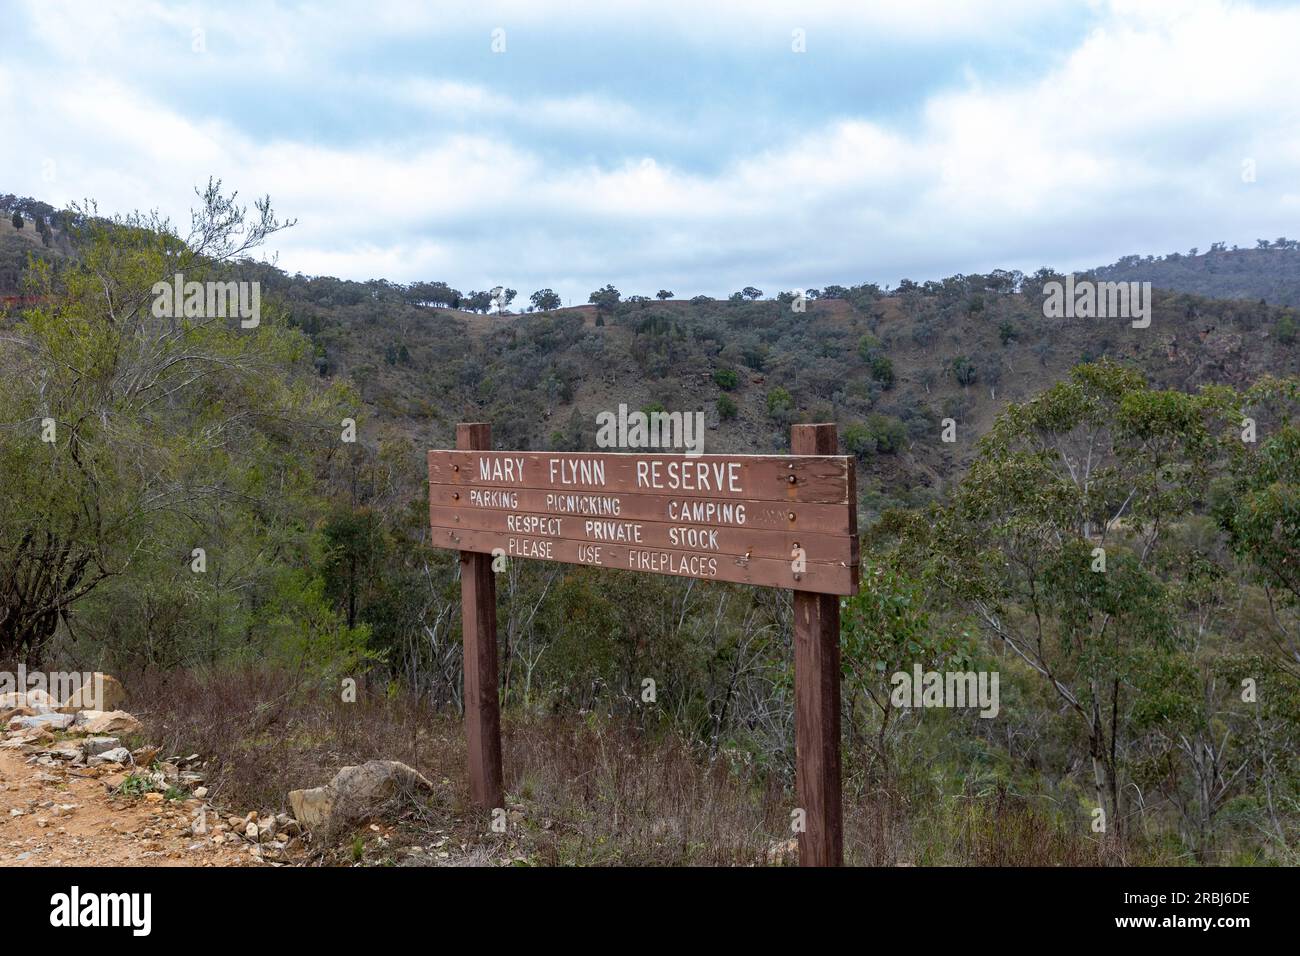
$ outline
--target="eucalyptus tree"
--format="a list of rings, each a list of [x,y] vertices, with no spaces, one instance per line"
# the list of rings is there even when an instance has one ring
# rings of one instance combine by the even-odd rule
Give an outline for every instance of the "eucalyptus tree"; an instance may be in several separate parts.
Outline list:
[[[1215,512],[1236,553],[1249,565],[1263,591],[1281,663],[1294,677],[1300,677],[1300,426],[1296,420],[1300,407],[1300,379],[1266,377],[1246,392],[1241,401],[1241,440],[1230,442],[1228,477],[1216,487]]]
[[[0,487],[0,657],[38,661],[60,624],[69,624],[73,608],[114,579],[130,578],[138,593],[171,576],[190,582],[222,580],[246,607],[260,599],[247,580],[276,562],[277,551],[311,525],[299,506],[313,494],[313,460],[337,447],[342,391],[328,392],[310,377],[310,343],[271,305],[252,323],[212,311],[197,299],[181,312],[161,307],[157,287],[228,280],[245,255],[286,224],[276,219],[268,198],[258,201],[252,214],[210,181],[184,235],[155,213],[102,219],[93,208],[73,210],[75,256],[57,268],[38,263],[28,281],[41,301],[0,337]],[[197,578],[217,537],[242,544],[239,561],[226,554],[225,575]]]
[[[1010,406],[981,441],[979,455],[936,521],[932,538],[944,582],[978,618],[986,634],[1040,675],[1075,719],[1087,744],[1093,787],[1106,832],[1122,833],[1125,817],[1123,775],[1135,705],[1149,674],[1176,649],[1179,638],[1167,583],[1156,566],[1169,526],[1191,513],[1203,498],[1221,446],[1225,395],[1214,390],[1194,395],[1149,388],[1139,373],[1108,363],[1078,366],[1068,378],[1026,403]]]

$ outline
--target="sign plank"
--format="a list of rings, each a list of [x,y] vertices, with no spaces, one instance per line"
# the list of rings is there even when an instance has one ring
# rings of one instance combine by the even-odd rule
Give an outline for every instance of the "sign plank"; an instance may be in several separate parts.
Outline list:
[[[747,498],[770,501],[849,505],[851,464],[847,456],[660,455],[656,454],[457,451],[433,450],[428,455],[430,483],[464,485],[474,484],[513,489],[525,488],[558,491],[636,492],[687,497]]]
[[[762,558],[653,547],[577,541],[500,532],[438,527],[431,527],[431,544],[435,547],[490,554],[498,549],[509,558],[527,558],[774,587],[807,589],[827,594],[848,595],[856,593],[857,564],[807,561],[802,571],[795,571],[790,558]]]
[[[566,491],[497,488],[481,485],[434,484],[430,485],[430,507],[457,509],[461,511],[480,510],[516,511],[566,516],[642,520],[761,530],[856,536],[855,509],[833,504],[786,503],[747,498],[711,498],[629,493]]]
[[[774,558],[790,561],[800,548],[809,562],[848,564],[856,563],[857,537],[785,531],[768,531],[745,528],[572,515],[560,515],[518,511],[445,508],[430,505],[431,523],[435,527],[528,535],[598,544],[604,543],[655,548],[679,549],[727,555]]]

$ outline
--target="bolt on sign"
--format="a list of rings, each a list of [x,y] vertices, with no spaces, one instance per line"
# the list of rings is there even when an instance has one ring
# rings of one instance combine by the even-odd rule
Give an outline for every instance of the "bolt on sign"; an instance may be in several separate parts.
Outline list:
[[[465,696],[472,796],[488,809],[501,806],[500,742],[496,674],[495,584],[490,567],[493,554],[795,590],[796,712],[799,790],[805,828],[799,835],[801,862],[838,865],[841,855],[839,755],[839,596],[856,594],[859,564],[854,459],[837,455],[834,425],[794,425],[791,455],[699,455],[492,451],[489,424],[458,424],[456,449],[428,451],[432,546],[461,551],[465,652]]]

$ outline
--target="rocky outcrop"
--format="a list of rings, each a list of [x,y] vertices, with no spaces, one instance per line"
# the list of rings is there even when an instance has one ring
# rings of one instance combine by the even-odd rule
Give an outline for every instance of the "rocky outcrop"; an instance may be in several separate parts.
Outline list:
[[[120,742],[117,737],[88,737],[81,741],[81,748],[83,753],[88,756],[94,756],[117,750],[121,747]],[[131,755],[128,750],[128,757]]]
[[[52,708],[58,704],[47,692],[39,688],[35,688],[24,692],[20,691],[8,692],[0,696],[0,708],[20,706],[44,706]]]
[[[76,715],[75,724],[86,733],[94,735],[115,735],[140,733],[143,727],[134,716],[124,711],[101,712],[97,711],[83,711]]]
[[[329,783],[321,787],[291,791],[289,797],[294,816],[299,823],[310,829],[352,824],[378,814],[402,797],[433,793],[433,784],[411,767],[398,761],[373,760],[361,765],[343,767]]]
[[[43,728],[51,730],[59,730],[66,729],[72,725],[74,721],[73,715],[51,712],[29,716],[15,716],[10,719],[7,726],[11,730],[21,730],[33,728]]]
[[[73,713],[86,710],[117,711],[125,705],[128,698],[124,687],[117,679],[110,675],[99,672],[95,672],[89,681],[85,683],[65,701],[56,708],[62,712]]]

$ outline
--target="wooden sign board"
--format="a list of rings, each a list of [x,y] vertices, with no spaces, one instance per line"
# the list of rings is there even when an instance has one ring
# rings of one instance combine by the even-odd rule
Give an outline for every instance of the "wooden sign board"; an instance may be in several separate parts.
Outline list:
[[[469,451],[429,451],[431,541],[437,547],[751,584],[845,595],[856,590],[858,559],[852,501],[853,461],[845,456],[707,456]]]
[[[800,798],[809,822],[799,838],[802,863],[838,864],[840,845],[838,596],[856,594],[859,570],[854,460],[837,454],[834,425],[794,426],[792,445],[797,454],[784,456],[526,452],[492,451],[488,424],[459,424],[456,449],[428,451],[431,544],[461,552],[465,656],[465,703],[473,798],[490,809],[501,804],[499,716],[496,688],[495,590],[490,554],[791,589],[795,591],[796,741]]]

